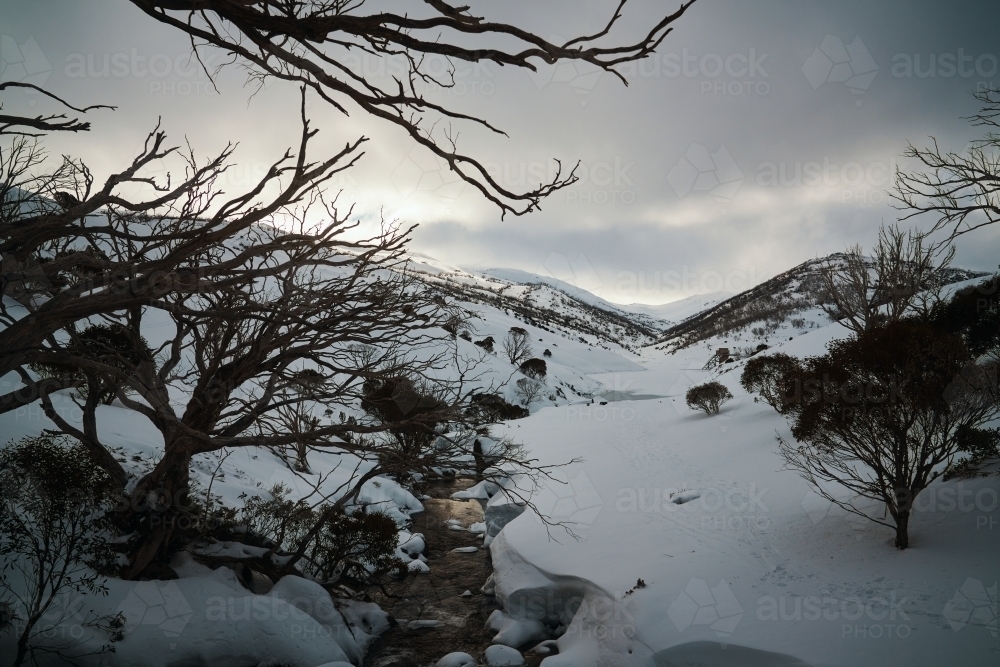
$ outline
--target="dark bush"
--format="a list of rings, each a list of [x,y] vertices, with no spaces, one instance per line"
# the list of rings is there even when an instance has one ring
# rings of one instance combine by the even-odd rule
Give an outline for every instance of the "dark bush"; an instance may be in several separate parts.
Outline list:
[[[503,397],[498,394],[477,393],[471,396],[467,414],[488,423],[523,418],[529,416],[530,412],[521,406],[508,403]]]
[[[548,358],[549,357],[553,356],[552,355],[551,351],[549,349],[545,349],[543,353],[543,356]]]
[[[319,581],[333,582],[347,578],[353,582],[365,583],[390,573],[401,573],[405,571],[403,565],[394,555],[398,539],[398,528],[393,520],[385,514],[360,510],[349,513],[340,509],[332,510],[326,505],[314,507],[304,500],[293,501],[288,498],[288,488],[279,485],[270,489],[267,497],[252,497],[247,500],[240,514],[241,521],[251,534],[269,541],[273,547],[285,554],[303,552],[303,557],[298,563],[299,569]]]
[[[433,396],[424,393],[407,378],[386,378],[384,379],[368,379],[363,386],[362,409],[383,425],[391,425],[406,421],[411,422],[404,425],[390,427],[389,432],[401,446],[410,451],[425,447],[437,436],[435,428],[441,421],[439,414],[446,408],[445,403]]]
[[[795,358],[783,353],[758,357],[748,360],[740,380],[742,387],[750,393],[758,393],[765,401],[779,412],[783,411],[783,396],[790,394],[786,389],[789,382],[793,381],[793,375],[799,367],[799,363]]]
[[[520,365],[519,369],[524,375],[537,380],[544,380],[547,373],[547,365],[544,360],[536,358],[532,358],[525,361]]]
[[[136,336],[127,328],[119,324],[93,324],[81,331],[77,340],[66,346],[66,352],[114,367],[126,375],[131,375],[131,369],[139,365],[142,361],[150,359],[152,354],[147,341],[141,336]],[[91,391],[96,391],[98,402],[108,405],[112,403],[122,385],[119,379],[112,377],[87,377],[77,368],[51,364],[35,364],[31,368],[43,376],[71,375],[81,383],[85,396]]]
[[[488,336],[488,337],[480,341],[476,341],[474,344],[482,348],[490,353],[494,353],[494,339],[492,336]]]
[[[686,394],[686,399],[687,405],[693,409],[700,409],[710,415],[718,413],[721,406],[724,402],[732,399],[732,395],[726,387],[717,381],[707,383],[690,388]]]
[[[976,285],[959,291],[949,302],[943,302],[934,308],[930,320],[938,328],[961,337],[973,354],[980,356],[992,350],[1000,350],[1000,276],[995,275],[988,278]]]

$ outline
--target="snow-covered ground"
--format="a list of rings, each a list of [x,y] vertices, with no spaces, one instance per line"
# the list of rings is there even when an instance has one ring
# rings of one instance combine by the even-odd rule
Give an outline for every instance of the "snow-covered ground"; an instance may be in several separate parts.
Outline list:
[[[491,587],[504,609],[489,621],[500,643],[516,644],[557,634],[558,655],[547,657],[544,665],[857,665],[992,664],[1000,661],[997,634],[997,582],[1000,577],[1000,478],[938,482],[919,497],[908,550],[893,549],[889,530],[841,512],[815,494],[796,473],[782,470],[775,436],[789,432],[783,418],[739,387],[740,361],[702,370],[719,346],[736,351],[759,344],[800,357],[819,353],[845,330],[814,308],[758,337],[745,332],[702,341],[672,354],[655,347],[636,349],[551,321],[526,322],[515,309],[461,299],[472,340],[455,339],[460,357],[478,360],[474,383],[518,403],[515,381],[523,376],[503,357],[500,342],[512,326],[525,328],[537,358],[547,349],[545,389],[530,406],[532,415],[499,428],[544,464],[580,459],[534,490],[533,503],[560,526],[545,525],[529,511],[518,515],[501,493],[488,502],[486,529],[495,569]],[[304,667],[345,660],[357,664],[368,639],[385,627],[384,613],[364,603],[333,609],[328,595],[306,580],[292,578],[273,589],[250,593],[225,569],[212,572],[183,557],[174,565],[182,579],[166,582],[111,582],[108,598],[85,598],[90,609],[127,614],[126,634],[116,653],[95,657],[92,665],[247,665],[280,661]],[[245,449],[230,454],[198,457],[193,472],[200,486],[235,507],[243,494],[259,494],[278,481],[292,487],[292,498],[308,494],[310,480],[329,493],[367,465],[347,456],[310,455],[311,476],[297,477],[270,451]],[[476,275],[416,256],[424,274],[540,304],[557,314],[588,315],[565,298],[566,285],[538,284],[508,271]],[[161,452],[161,436],[144,418],[118,405],[99,408],[100,435],[135,473],[149,466]],[[393,481],[380,478],[367,483],[360,502],[377,505],[400,523],[400,554],[414,572],[425,570],[422,536],[407,531],[408,517],[422,508],[419,499]],[[685,390],[712,377],[724,383],[735,397],[710,418],[684,405]],[[36,406],[0,416],[0,444],[53,427]],[[706,295],[639,312],[651,320],[680,321],[718,302],[718,296]],[[81,418],[67,395],[54,396],[55,407],[72,423]],[[162,336],[152,318],[144,335],[155,344]],[[495,355],[473,344],[489,336],[495,338]],[[490,517],[512,518],[498,535]],[[0,634],[0,655],[10,651],[12,637]],[[585,304],[602,308],[601,300],[575,294]],[[6,390],[17,385],[12,374],[0,380]]]
[[[555,406],[508,425],[508,431],[548,464],[580,457],[585,461],[565,468],[564,484],[544,483],[535,499],[541,510],[571,526],[578,540],[525,512],[506,526],[492,544],[497,594],[510,617],[568,623],[558,642],[560,654],[546,660],[544,665],[884,665],[995,664],[1000,658],[997,636],[997,581],[1000,577],[1000,479],[937,481],[919,497],[910,529],[911,547],[903,552],[892,547],[892,531],[844,512],[814,494],[795,472],[782,470],[775,434],[789,435],[785,420],[739,387],[739,363],[719,375],[700,369],[721,341],[709,341],[670,355],[651,349],[641,362],[645,371],[596,375],[606,384],[661,398],[585,406]],[[734,394],[720,414],[710,417],[685,407],[683,395],[689,386],[717,376]],[[822,353],[827,342],[847,332],[834,324],[805,332],[769,349],[799,356]]]

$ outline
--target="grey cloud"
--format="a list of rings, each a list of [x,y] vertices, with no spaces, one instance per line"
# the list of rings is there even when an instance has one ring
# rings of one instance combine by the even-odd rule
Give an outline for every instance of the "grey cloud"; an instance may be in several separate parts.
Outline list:
[[[534,75],[505,68],[460,66],[456,88],[438,94],[464,111],[485,116],[509,133],[509,140],[465,126],[460,141],[511,187],[527,188],[551,174],[556,157],[567,167],[580,159],[581,182],[549,199],[538,214],[505,221],[470,188],[455,184],[429,157],[377,122],[356,115],[346,118],[315,101],[309,104],[326,150],[363,133],[372,137],[362,164],[335,184],[362,215],[395,217],[422,224],[415,241],[420,250],[452,264],[507,266],[535,272],[553,252],[573,260],[584,255],[604,283],[613,285],[620,274],[644,274],[654,285],[656,271],[757,271],[758,279],[855,242],[871,245],[880,223],[898,217],[885,195],[906,142],[925,143],[929,134],[959,150],[978,134],[960,118],[976,110],[969,92],[978,86],[1000,86],[995,26],[1000,22],[1000,7],[994,3],[913,1],[862,2],[701,0],[678,25],[655,57],[630,67],[628,88],[609,75],[572,67],[544,68]],[[191,67],[188,42],[121,1],[24,3],[0,0],[0,33],[20,48],[32,37],[49,66],[46,86],[76,102],[118,104],[118,112],[93,112],[94,133],[55,139],[51,150],[85,156],[100,172],[121,164],[161,115],[176,143],[186,136],[203,155],[219,149],[229,140],[239,141],[241,165],[227,185],[237,189],[295,140],[296,90],[278,83],[252,97],[239,68],[223,69],[217,94],[202,73]],[[542,35],[568,35],[591,29],[607,16],[614,3],[563,1],[483,3],[482,13],[536,27]],[[960,244],[958,262],[977,268],[994,268],[1000,256],[1000,230],[986,229]],[[664,4],[645,0],[628,11],[621,29],[634,35]],[[662,289],[644,294],[603,294],[611,300],[656,302],[683,296],[678,291]],[[45,102],[22,95],[7,108],[33,109]]]

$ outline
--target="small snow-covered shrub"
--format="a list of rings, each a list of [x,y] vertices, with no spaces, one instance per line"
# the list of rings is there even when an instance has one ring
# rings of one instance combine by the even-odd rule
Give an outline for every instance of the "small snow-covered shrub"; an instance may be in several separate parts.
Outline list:
[[[726,387],[717,381],[707,383],[690,388],[686,394],[686,404],[693,409],[699,409],[704,411],[710,415],[718,413],[721,406],[724,402],[732,399],[732,395]]]
[[[521,363],[519,370],[528,377],[538,380],[542,380],[546,377],[547,371],[547,366],[544,360],[536,358],[530,358]]]

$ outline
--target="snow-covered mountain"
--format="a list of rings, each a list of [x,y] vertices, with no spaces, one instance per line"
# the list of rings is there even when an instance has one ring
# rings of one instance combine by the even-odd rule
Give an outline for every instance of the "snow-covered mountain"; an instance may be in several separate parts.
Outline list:
[[[820,278],[823,267],[842,260],[845,255],[836,253],[826,257],[809,260],[747,290],[699,310],[695,309],[679,322],[668,327],[656,344],[666,349],[676,350],[713,337],[731,337],[733,342],[743,340],[757,344],[792,334],[798,331],[825,326],[830,320],[823,310],[824,296]],[[988,275],[983,272],[954,268],[942,270],[943,284],[949,285]]]
[[[518,321],[559,336],[564,336],[607,349],[634,351],[658,339],[671,322],[649,314],[626,309],[610,303],[585,290],[556,279],[513,269],[491,269],[481,272],[473,272],[444,264],[424,255],[413,255],[406,268],[440,291],[444,297],[484,311],[502,312]]]

